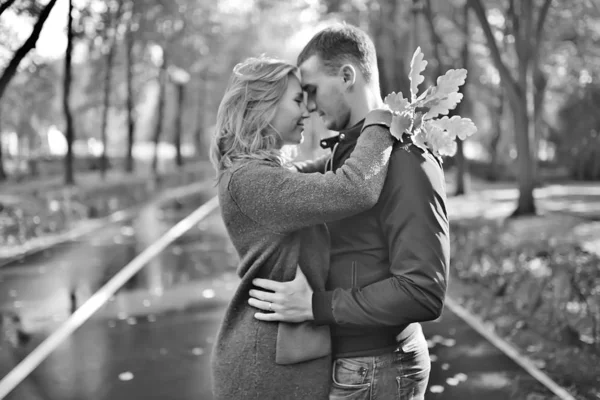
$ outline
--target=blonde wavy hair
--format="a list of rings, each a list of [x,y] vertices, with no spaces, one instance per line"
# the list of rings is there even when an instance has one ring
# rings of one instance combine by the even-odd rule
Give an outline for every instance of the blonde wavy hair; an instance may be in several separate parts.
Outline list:
[[[266,129],[276,113],[278,104],[286,92],[290,75],[298,75],[298,70],[296,66],[277,59],[265,57],[250,58],[235,66],[226,91],[218,109],[217,115],[216,130],[211,142],[210,155],[211,161],[218,173],[231,167],[237,161],[264,160],[283,165],[284,159],[280,151],[276,146],[281,140],[277,133],[272,129]]]

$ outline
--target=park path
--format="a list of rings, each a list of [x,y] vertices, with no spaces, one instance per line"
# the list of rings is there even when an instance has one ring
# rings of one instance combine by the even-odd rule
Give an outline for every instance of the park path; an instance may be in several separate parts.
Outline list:
[[[59,399],[64,400],[122,400],[134,398],[180,400],[211,399],[209,380],[209,360],[211,348],[227,300],[235,288],[236,279],[231,265],[222,261],[231,258],[231,249],[223,239],[226,234],[218,213],[214,212],[193,231],[165,251],[164,255],[142,272],[92,319],[83,325],[6,399],[13,400]],[[0,282],[10,283],[11,277],[36,276],[38,290],[8,289],[4,304],[30,305],[29,309],[41,310],[39,304],[53,304],[57,309],[52,312],[59,320],[69,311],[69,301],[78,301],[78,295],[86,297],[98,286],[97,280],[124,263],[145,245],[197,205],[197,200],[175,204],[175,208],[154,210],[144,224],[131,220],[110,225],[93,235],[85,236],[43,255],[33,255],[0,269]],[[442,317],[437,321],[424,324],[432,359],[432,370],[427,399],[513,399],[536,400],[555,398],[545,387],[447,307]],[[91,268],[81,260],[89,260],[96,270],[95,277],[82,293],[69,297],[65,284],[59,291],[45,290],[43,275],[51,284],[66,283],[65,278],[51,272],[54,265],[57,271],[78,265]],[[0,350],[0,377],[38,344],[41,337],[35,334],[28,338],[17,338],[17,344],[2,343]],[[45,324],[38,318],[29,318],[29,323]],[[55,302],[49,300],[56,292],[60,297]],[[152,215],[163,223],[152,224]],[[28,302],[27,296],[38,297],[36,301]],[[89,276],[80,272],[76,277]]]
[[[224,307],[236,284],[232,261],[232,250],[218,212],[217,211],[170,247],[143,270],[104,307],[46,360],[8,399],[13,400],[59,399],[66,400],[116,400],[134,398],[159,399],[210,399],[208,363],[210,351]],[[196,187],[181,193],[182,197],[190,196],[188,200],[176,201],[165,207],[150,207],[141,213],[112,221],[93,232],[14,261],[0,268],[0,309],[4,314],[2,329],[8,331],[0,345],[0,377],[5,374],[51,330],[113,274],[178,220],[207,199],[205,195],[193,197]],[[427,399],[518,399],[535,400],[555,398],[545,387],[447,307],[440,320],[423,324],[430,346],[432,370]],[[596,229],[600,218],[600,186],[591,184],[551,185],[535,192],[541,212],[573,216],[586,222],[588,243],[595,248],[600,235]],[[501,185],[479,186],[477,192],[463,198],[449,197],[451,218],[487,215],[491,217],[510,213],[518,194],[515,189]],[[7,316],[18,315],[22,319],[12,326]]]

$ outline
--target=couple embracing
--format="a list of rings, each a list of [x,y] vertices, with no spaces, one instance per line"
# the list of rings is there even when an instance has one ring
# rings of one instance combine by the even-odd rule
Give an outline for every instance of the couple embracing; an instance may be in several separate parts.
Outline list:
[[[242,280],[227,309],[214,347],[211,362],[214,397],[219,400],[254,399],[424,399],[431,366],[427,344],[419,322],[436,319],[442,312],[448,276],[449,254],[449,234],[443,169],[437,156],[410,143],[409,135],[399,142],[389,133],[392,115],[381,99],[375,47],[366,33],[348,24],[324,29],[313,37],[298,56],[297,67],[276,59],[252,58],[236,66],[218,112],[216,131],[211,148],[211,158],[217,170],[221,213],[230,237],[240,257],[238,273]],[[312,111],[318,113],[327,128],[340,134],[321,141],[321,146],[332,150],[327,156],[310,162],[291,164],[280,151],[284,144],[298,144],[302,141],[303,123]]]

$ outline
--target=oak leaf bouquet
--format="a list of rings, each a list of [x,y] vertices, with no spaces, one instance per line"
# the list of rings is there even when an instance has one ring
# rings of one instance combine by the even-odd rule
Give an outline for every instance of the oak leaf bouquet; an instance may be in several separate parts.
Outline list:
[[[411,98],[406,100],[401,93],[393,92],[384,98],[384,102],[393,113],[392,123],[390,129],[393,136],[401,142],[403,134],[411,135],[413,144],[424,150],[428,149],[437,156],[453,156],[456,152],[457,147],[456,138],[463,140],[472,135],[478,130],[470,118],[463,118],[457,115],[450,118],[446,115],[459,104],[463,97],[458,88],[466,82],[467,69],[450,69],[444,75],[437,78],[437,84],[428,88],[422,93],[418,95],[418,87],[425,80],[422,74],[428,62],[424,58],[419,46],[411,59],[409,78]],[[439,118],[440,114],[446,116]]]

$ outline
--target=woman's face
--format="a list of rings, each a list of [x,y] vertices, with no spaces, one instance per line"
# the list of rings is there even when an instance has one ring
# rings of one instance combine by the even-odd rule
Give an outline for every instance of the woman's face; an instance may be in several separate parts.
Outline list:
[[[284,95],[278,105],[276,113],[273,119],[270,123],[281,135],[283,142],[281,145],[296,145],[302,143],[303,139],[304,121],[309,115],[304,99],[304,95],[298,79],[294,74],[290,74],[287,89]]]

